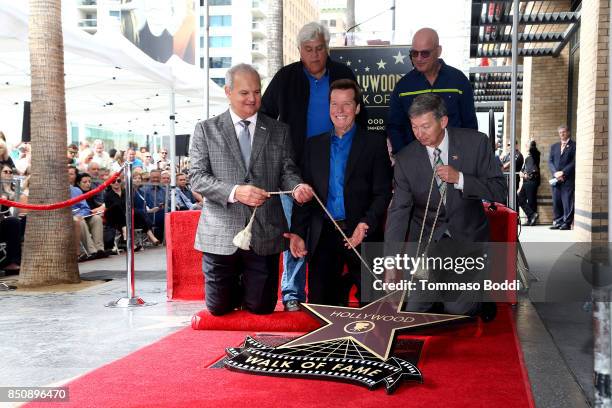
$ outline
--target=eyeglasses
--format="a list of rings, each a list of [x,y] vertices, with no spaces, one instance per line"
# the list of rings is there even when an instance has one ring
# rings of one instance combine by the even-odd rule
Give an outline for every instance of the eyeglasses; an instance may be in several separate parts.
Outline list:
[[[112,184],[118,183],[122,183],[120,182],[122,181],[117,179],[113,181]]]
[[[417,58],[419,55],[420,53],[421,58],[423,58],[425,59],[430,57],[432,52],[434,51],[433,49],[427,50],[417,50],[411,49],[409,53],[410,57],[413,58]]]

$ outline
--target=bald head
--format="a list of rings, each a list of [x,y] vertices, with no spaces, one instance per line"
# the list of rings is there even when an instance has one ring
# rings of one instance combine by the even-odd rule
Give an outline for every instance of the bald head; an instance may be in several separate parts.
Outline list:
[[[441,54],[441,47],[439,44],[439,38],[437,32],[430,28],[422,28],[415,33],[412,40],[411,58],[415,69],[427,76],[433,76],[437,75],[438,67],[438,59]]]
[[[439,38],[437,33],[434,29],[430,28],[421,28],[414,34],[412,42],[413,48],[415,45],[415,43],[419,43],[419,45],[423,44],[431,47],[435,47],[439,46]]]

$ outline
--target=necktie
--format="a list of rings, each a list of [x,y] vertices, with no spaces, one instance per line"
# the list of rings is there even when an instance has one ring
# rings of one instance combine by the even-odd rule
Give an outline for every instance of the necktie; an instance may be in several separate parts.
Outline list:
[[[445,165],[444,164],[441,158],[441,151],[439,148],[435,148],[434,153],[433,159],[434,163],[433,168],[434,174],[439,166]],[[441,196],[443,195],[444,191],[446,188],[446,183],[441,180],[438,176],[436,173],[436,177],[435,175],[437,186]]]
[[[251,121],[243,120],[238,123],[243,127],[238,136],[239,144],[242,156],[246,167],[249,168],[250,157],[251,153],[251,146],[250,135],[248,127]]]
[[[561,155],[565,149],[566,145],[567,147],[567,142],[565,143],[562,142],[561,145]]]

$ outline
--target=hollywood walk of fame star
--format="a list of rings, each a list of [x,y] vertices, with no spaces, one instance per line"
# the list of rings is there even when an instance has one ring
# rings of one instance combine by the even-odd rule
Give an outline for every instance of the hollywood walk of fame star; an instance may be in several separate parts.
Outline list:
[[[278,348],[288,348],[318,343],[331,340],[344,339],[352,339],[377,357],[384,361],[388,359],[391,352],[396,333],[399,330],[449,321],[468,318],[467,316],[442,314],[407,312],[401,311],[405,292],[396,291],[360,308],[356,308],[311,304],[302,304],[306,309],[328,324],[283,345]]]

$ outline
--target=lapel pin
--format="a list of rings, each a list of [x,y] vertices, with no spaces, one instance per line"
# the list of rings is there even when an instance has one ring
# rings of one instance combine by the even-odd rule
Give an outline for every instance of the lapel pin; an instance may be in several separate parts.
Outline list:
[[[458,160],[459,156],[458,158],[458,155],[452,155],[452,159],[454,160]]]

